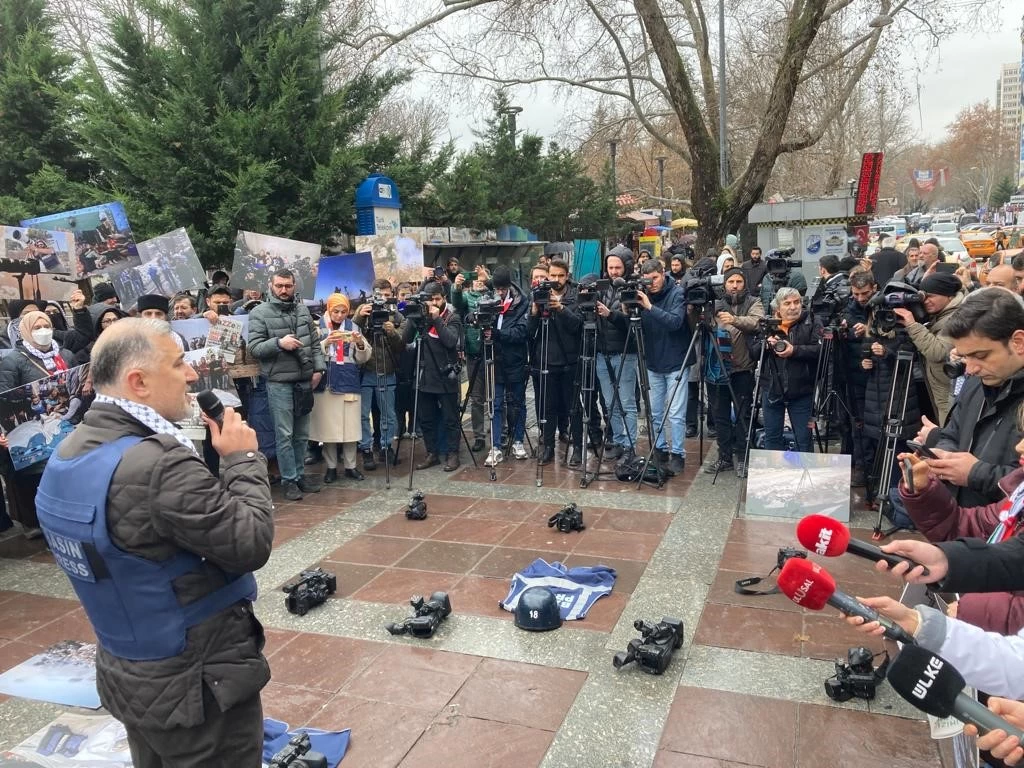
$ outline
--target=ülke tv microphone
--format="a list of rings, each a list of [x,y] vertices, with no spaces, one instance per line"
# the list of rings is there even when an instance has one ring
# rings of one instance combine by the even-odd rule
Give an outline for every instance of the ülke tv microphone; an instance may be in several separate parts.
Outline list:
[[[206,416],[216,423],[219,429],[223,429],[224,407],[218,397],[210,390],[204,390],[197,395],[197,402],[200,408]]]
[[[941,718],[952,716],[963,722],[975,725],[982,734],[1001,728],[1010,736],[1017,736],[1024,744],[1024,732],[992,712],[973,698],[963,692],[965,681],[962,675],[944,659],[918,646],[905,646],[888,667],[887,678],[895,691],[903,698],[923,712]]]
[[[885,637],[908,644],[915,644],[913,637],[897,624],[847,594],[837,590],[835,581],[829,573],[818,564],[802,558],[791,558],[785,563],[778,576],[777,583],[779,590],[795,603],[811,610],[820,610],[827,605],[837,608],[845,614],[864,618],[866,622],[878,621],[885,630]]]
[[[834,557],[847,553],[874,561],[883,560],[891,567],[907,561],[911,568],[920,565],[897,555],[884,552],[878,547],[872,544],[851,538],[849,530],[843,523],[821,514],[813,514],[805,517],[798,522],[796,530],[798,539],[803,547],[824,557]],[[923,567],[924,575],[928,575],[928,567]]]

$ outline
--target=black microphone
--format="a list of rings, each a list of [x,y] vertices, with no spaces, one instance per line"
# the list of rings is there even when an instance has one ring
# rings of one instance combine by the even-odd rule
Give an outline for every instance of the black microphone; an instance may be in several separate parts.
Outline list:
[[[611,284],[613,288],[618,289],[623,288],[626,284],[626,280],[621,277],[618,277],[613,280]]]
[[[906,645],[890,665],[887,674],[887,678],[895,691],[903,698],[925,713],[941,718],[952,716],[965,723],[972,724],[983,734],[1001,728],[1010,736],[1016,736],[1024,744],[1024,732],[1000,717],[963,692],[965,681],[962,675],[944,659],[918,646]]]
[[[218,397],[210,390],[204,390],[197,395],[197,402],[200,408],[206,416],[216,423],[219,429],[223,429],[224,407]]]

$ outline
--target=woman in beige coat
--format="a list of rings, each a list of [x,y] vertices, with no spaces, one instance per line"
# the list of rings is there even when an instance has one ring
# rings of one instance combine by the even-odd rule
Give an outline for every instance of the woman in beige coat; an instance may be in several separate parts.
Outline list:
[[[310,440],[322,442],[324,459],[327,467],[323,482],[330,484],[337,480],[338,445],[341,444],[346,477],[361,481],[365,478],[356,467],[357,445],[361,437],[360,366],[370,359],[373,349],[349,318],[350,306],[348,298],[341,293],[333,293],[326,300],[326,312],[321,321],[321,343],[327,364],[327,372],[322,378],[320,391],[314,393],[314,407],[311,415]]]

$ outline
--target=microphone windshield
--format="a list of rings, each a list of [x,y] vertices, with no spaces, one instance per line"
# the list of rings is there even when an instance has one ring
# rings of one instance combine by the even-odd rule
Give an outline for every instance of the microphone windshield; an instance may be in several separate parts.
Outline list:
[[[795,603],[811,610],[820,610],[826,606],[836,589],[835,581],[828,572],[819,565],[803,558],[791,558],[785,564],[778,575],[777,582],[779,590]]]
[[[905,644],[900,653],[891,663],[887,672],[887,678],[895,691],[903,698],[925,713],[941,718],[953,716],[956,699],[965,687],[965,680],[959,672],[942,658],[919,646]]]
[[[796,529],[797,537],[803,547],[819,555],[830,557],[838,556],[846,552],[851,538],[848,528],[840,522],[824,515],[814,514],[805,517],[798,522]]]
[[[626,285],[626,281],[620,277],[616,277],[612,282],[612,287],[618,289],[623,287]]]

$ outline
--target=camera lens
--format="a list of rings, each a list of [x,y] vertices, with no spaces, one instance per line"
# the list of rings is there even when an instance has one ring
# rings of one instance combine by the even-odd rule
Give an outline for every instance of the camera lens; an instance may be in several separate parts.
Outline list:
[[[780,340],[773,342],[773,348],[775,352],[779,353],[784,352],[787,346],[787,342]]]

